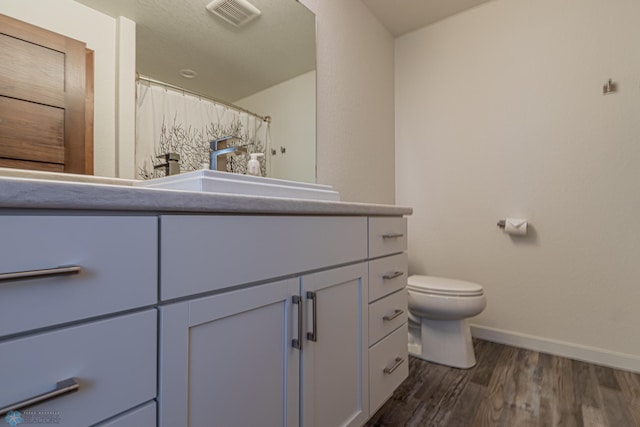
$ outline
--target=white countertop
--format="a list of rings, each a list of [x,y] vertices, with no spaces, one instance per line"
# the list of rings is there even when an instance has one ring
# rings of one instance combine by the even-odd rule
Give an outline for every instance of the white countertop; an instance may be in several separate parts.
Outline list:
[[[136,181],[113,178],[91,177],[82,177],[83,183],[77,180],[78,175],[60,174],[52,174],[44,172],[5,172],[10,170],[0,168],[0,189],[0,208],[33,209],[90,210],[164,212],[172,212],[268,214],[323,215],[350,215],[393,216],[410,215],[413,208],[389,205],[266,197],[216,193],[208,193],[137,187],[131,185]]]

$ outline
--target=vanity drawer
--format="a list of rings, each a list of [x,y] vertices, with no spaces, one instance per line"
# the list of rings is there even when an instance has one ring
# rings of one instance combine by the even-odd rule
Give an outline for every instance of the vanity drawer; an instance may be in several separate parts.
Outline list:
[[[263,216],[225,215],[196,216],[192,215],[178,216],[161,216],[161,260],[162,270],[160,283],[161,299],[166,300],[299,273],[322,268],[367,259],[367,219],[362,217]]]
[[[391,395],[396,388],[408,377],[408,350],[407,343],[408,331],[406,323],[389,336],[384,339],[370,349],[369,354],[370,415],[374,414]]]
[[[407,249],[407,222],[406,218],[398,217],[369,217],[369,258],[374,258],[391,254],[403,252]]]
[[[73,378],[80,384],[78,390],[19,410],[23,413],[49,411],[57,415],[60,425],[84,427],[94,424],[153,399],[156,394],[156,365],[157,313],[154,309],[142,312],[75,326],[0,342],[0,406],[4,407],[53,390],[58,382]]]
[[[407,282],[408,262],[407,254],[403,253],[396,255],[378,259],[369,262],[369,301],[374,301],[398,290],[406,287]]]
[[[403,289],[392,294],[369,305],[369,345],[372,345],[407,321],[408,316],[407,307],[407,292]]]
[[[152,401],[140,407],[134,409],[113,419],[107,421],[96,425],[95,427],[154,427],[157,425],[156,416],[157,411],[156,402]]]
[[[157,297],[157,219],[152,217],[80,216],[0,216],[0,233],[3,243],[0,248],[0,337],[6,335],[153,304]],[[80,272],[73,274],[49,275],[19,279],[8,278],[5,273],[26,272],[55,268],[60,266],[80,266]]]

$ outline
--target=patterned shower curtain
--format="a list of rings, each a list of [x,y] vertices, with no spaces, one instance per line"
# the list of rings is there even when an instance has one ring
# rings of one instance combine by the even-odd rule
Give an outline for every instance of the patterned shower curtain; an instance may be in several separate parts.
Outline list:
[[[153,168],[164,160],[158,157],[170,152],[180,154],[180,172],[187,172],[201,169],[205,163],[209,164],[210,140],[230,135],[241,139],[231,144],[246,147],[248,153],[265,153],[268,148],[269,124],[258,117],[215,102],[173,89],[138,81],[137,86],[136,130],[136,170],[138,179],[148,179],[165,176],[164,168]],[[227,171],[244,174],[249,156],[242,154],[228,158]],[[266,162],[261,158],[261,175],[267,177]]]

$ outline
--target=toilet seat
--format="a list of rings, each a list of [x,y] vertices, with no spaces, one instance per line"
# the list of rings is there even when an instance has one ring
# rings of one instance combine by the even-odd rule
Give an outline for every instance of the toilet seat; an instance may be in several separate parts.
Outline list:
[[[424,294],[454,297],[475,297],[484,295],[482,286],[472,282],[433,276],[429,276],[413,275],[408,278],[408,283],[407,290],[414,292]]]

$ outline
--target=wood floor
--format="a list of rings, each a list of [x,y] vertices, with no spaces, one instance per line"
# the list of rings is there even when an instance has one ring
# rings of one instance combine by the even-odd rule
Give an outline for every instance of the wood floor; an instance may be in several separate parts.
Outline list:
[[[427,362],[411,357],[409,377],[365,427],[382,427],[421,426],[438,427],[499,426],[510,427],[533,426],[555,426],[640,427],[640,374],[617,370],[550,355],[479,340],[473,340],[478,364],[469,370],[458,370]]]

